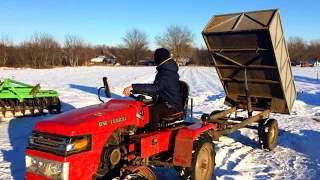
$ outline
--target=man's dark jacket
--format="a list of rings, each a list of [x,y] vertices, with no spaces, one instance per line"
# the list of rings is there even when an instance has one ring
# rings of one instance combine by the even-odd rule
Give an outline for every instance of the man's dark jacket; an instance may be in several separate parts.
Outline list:
[[[150,95],[154,96],[158,95],[160,103],[162,102],[166,102],[170,105],[174,107],[177,111],[181,111],[183,110],[182,99],[182,90],[179,83],[178,65],[177,64],[173,59],[170,59],[170,60],[161,65],[156,68],[158,72],[157,73],[155,80],[153,84],[132,84],[133,89],[133,93],[141,94],[146,93]]]

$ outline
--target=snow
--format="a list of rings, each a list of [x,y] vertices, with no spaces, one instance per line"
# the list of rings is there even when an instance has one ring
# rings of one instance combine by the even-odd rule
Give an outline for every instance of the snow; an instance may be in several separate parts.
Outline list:
[[[275,114],[271,116],[279,121],[279,136],[277,148],[270,152],[259,149],[255,130],[247,129],[241,129],[230,135],[221,138],[219,142],[215,142],[216,158],[216,165],[214,179],[317,179],[320,175],[320,121],[320,82],[316,78],[320,68],[309,68],[293,67],[296,88],[299,93],[294,105],[291,115],[283,115]],[[1,68],[0,73],[0,78],[12,78],[33,85],[40,83],[42,89],[54,89],[58,91],[63,104],[63,112],[85,106],[100,103],[96,95],[98,87],[102,86],[102,76],[108,77],[114,98],[123,98],[122,93],[123,88],[135,82],[143,83],[152,82],[156,71],[153,67],[97,67],[90,67],[43,69],[23,69]],[[36,117],[11,117],[11,113],[7,113],[8,117],[0,120],[0,179],[24,179],[25,171],[25,164],[24,159],[27,140],[35,124],[39,121],[52,115]],[[194,100],[194,119],[199,118],[202,113],[208,113],[212,111],[227,108],[223,103],[225,94],[214,68],[204,67],[180,67],[181,79],[189,83],[191,90],[191,96]],[[154,168],[158,179],[173,179],[178,176],[173,168]]]

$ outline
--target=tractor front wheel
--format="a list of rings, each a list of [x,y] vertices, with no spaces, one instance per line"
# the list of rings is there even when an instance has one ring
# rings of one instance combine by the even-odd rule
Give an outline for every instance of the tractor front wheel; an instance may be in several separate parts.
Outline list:
[[[215,152],[214,145],[212,141],[212,138],[208,136],[200,136],[198,140],[194,142],[194,148],[192,162],[192,166],[189,168],[180,168],[179,177],[180,179],[185,180],[190,180],[188,179],[197,180],[205,180],[212,179],[213,173],[214,173],[215,163]]]
[[[278,137],[278,124],[277,120],[273,119],[268,119],[270,120],[263,120],[260,122],[259,123],[258,131],[259,139],[259,144],[262,149],[266,149],[270,150],[270,151],[274,149],[276,145]]]
[[[97,172],[93,175],[93,179],[112,179],[120,176],[120,170],[123,166],[125,162],[124,160],[121,160],[121,149],[118,147],[112,147],[119,145],[121,142],[119,138],[119,134],[115,131],[109,138],[106,143],[103,149],[101,154]]]

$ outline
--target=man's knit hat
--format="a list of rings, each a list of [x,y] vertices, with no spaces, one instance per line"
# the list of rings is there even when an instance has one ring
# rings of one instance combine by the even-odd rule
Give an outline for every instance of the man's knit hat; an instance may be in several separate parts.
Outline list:
[[[170,58],[170,53],[167,49],[163,48],[160,48],[156,50],[154,54],[154,59],[156,64],[158,65],[160,64],[165,60],[169,58]]]

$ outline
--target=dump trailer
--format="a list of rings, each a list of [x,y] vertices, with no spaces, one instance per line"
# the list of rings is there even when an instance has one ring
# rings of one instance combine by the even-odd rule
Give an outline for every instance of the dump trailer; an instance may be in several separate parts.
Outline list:
[[[296,97],[296,90],[293,77],[289,55],[285,40],[279,9],[246,12],[213,16],[202,32],[207,48],[211,55],[214,65],[226,94],[225,100],[225,104],[232,107],[226,111],[215,111],[211,113],[211,122],[217,123],[220,127],[216,133],[221,135],[230,133],[242,127],[244,127],[254,122],[260,122],[258,129],[260,134],[266,124],[271,124],[271,122],[267,123],[267,120],[261,121],[261,118],[267,116],[271,113],[290,114]],[[226,115],[240,109],[248,111],[248,118],[236,117],[232,120],[239,120],[230,122]],[[253,111],[259,111],[262,112],[253,117]],[[276,120],[271,120],[274,124]]]

